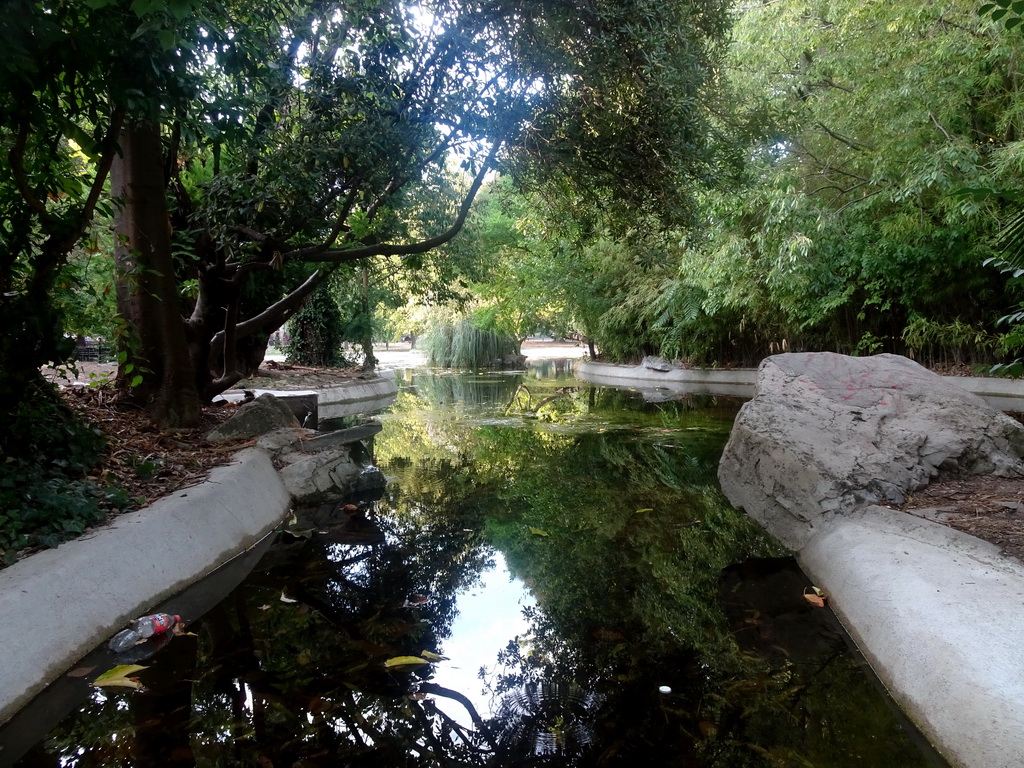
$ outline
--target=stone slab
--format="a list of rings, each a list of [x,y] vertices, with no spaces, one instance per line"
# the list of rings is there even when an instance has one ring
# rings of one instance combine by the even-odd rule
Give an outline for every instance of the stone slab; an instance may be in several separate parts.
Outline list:
[[[954,529],[875,505],[836,521],[796,554],[801,567],[829,596],[829,602],[896,701],[953,765],[968,768],[1009,768],[1023,765],[1024,737],[1024,565],[1000,555],[996,547]]]
[[[265,451],[250,449],[239,453],[234,463],[214,469],[206,482],[183,489],[139,511],[121,516],[110,526],[32,556],[0,572],[0,709],[0,723],[7,720],[47,684],[95,646],[103,642],[135,616],[142,615],[257,542],[281,521],[290,508],[290,498]]]
[[[381,371],[378,378],[364,380],[356,379],[341,385],[318,390],[321,409],[326,405],[340,404],[387,398],[396,394],[398,389],[393,371]],[[320,418],[331,418],[322,414]]]

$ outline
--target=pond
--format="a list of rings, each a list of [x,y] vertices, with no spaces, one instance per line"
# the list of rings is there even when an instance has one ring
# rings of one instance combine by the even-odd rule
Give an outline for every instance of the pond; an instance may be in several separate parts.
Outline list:
[[[715,471],[740,402],[711,396],[670,397],[587,385],[572,379],[566,363],[548,362],[522,373],[458,374],[405,371],[396,403],[378,417],[384,427],[368,450],[389,481],[384,491],[296,511],[234,590],[201,609],[185,595],[164,607],[183,614],[192,633],[144,651],[136,677],[145,688],[90,688],[85,682],[114,661],[102,648],[69,674],[82,679],[72,711],[17,751],[22,766],[167,765],[228,766],[893,766],[943,765],[881,691],[828,609],[815,608],[802,596],[811,585],[774,541],[726,502],[718,487]],[[43,720],[15,720],[0,736],[0,748]],[[38,710],[54,717],[44,699]]]

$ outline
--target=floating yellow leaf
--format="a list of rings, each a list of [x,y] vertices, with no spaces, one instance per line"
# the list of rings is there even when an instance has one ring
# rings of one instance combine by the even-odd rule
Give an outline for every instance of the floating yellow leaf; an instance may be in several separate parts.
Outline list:
[[[420,657],[410,656],[399,656],[397,657],[392,657],[384,662],[385,667],[393,668],[400,667],[424,665],[430,663],[425,659]]]
[[[438,661],[449,660],[448,657],[424,650],[420,653],[422,657],[431,661]]]
[[[641,509],[637,509],[635,513],[636,514],[643,514],[651,512],[655,511],[654,510],[653,508],[643,508]]]
[[[143,687],[141,682],[136,678],[128,676],[148,668],[147,666],[133,665],[119,665],[102,674],[93,681],[92,685],[98,687],[126,687],[135,689],[139,689]]]
[[[547,532],[541,529],[530,526],[529,530],[532,535],[544,536],[545,537],[550,536]]]

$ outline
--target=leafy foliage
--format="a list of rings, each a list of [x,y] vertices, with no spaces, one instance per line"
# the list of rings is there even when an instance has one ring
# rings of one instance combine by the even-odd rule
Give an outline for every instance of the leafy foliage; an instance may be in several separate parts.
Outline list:
[[[129,500],[114,489],[104,487],[84,477],[101,456],[104,440],[99,430],[82,425],[72,416],[52,385],[44,382],[13,416],[8,435],[22,438],[16,445],[9,438],[5,445],[6,459],[0,466],[0,557],[8,564],[14,561],[20,549],[37,546],[54,546],[81,533],[85,528],[101,519],[111,507],[123,507]]]
[[[289,360],[304,365],[324,367],[340,367],[344,361],[341,348],[343,329],[340,310],[329,285],[325,285],[312,294],[305,304],[292,318],[289,325],[291,337],[286,349]]]
[[[462,370],[502,367],[505,357],[518,354],[518,344],[515,339],[502,334],[491,328],[482,327],[471,317],[458,318],[435,316],[426,334],[423,347],[427,354],[429,364],[438,367]]]

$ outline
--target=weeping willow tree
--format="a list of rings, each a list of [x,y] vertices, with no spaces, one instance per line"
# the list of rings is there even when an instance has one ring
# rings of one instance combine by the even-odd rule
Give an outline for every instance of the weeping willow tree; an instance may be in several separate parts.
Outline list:
[[[424,349],[430,365],[437,367],[461,369],[502,368],[510,355],[518,358],[518,343],[513,337],[479,326],[470,318],[456,319],[439,319],[431,323],[424,344]]]

